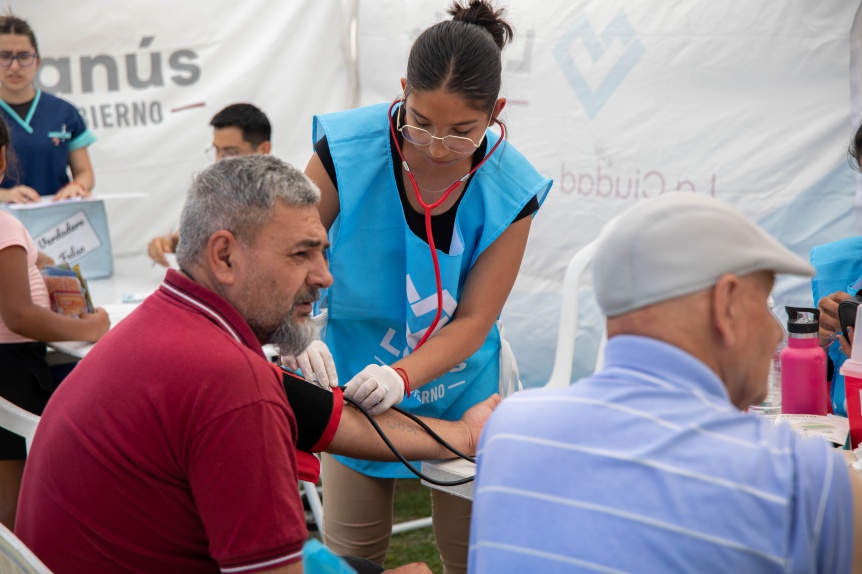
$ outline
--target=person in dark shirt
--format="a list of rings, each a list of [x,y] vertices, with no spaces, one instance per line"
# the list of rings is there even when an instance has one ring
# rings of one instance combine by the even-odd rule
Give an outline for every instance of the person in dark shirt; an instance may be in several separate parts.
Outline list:
[[[41,62],[36,35],[27,22],[11,14],[0,17],[0,116],[10,128],[15,161],[2,182],[3,186],[0,190],[0,202],[21,203],[40,201],[40,196],[53,195],[55,200],[89,196],[95,184],[94,172],[87,149],[96,139],[73,104],[39,89],[34,82]]]
[[[271,150],[271,124],[265,113],[254,105],[247,103],[236,103],[226,107],[214,115],[210,123],[213,128],[213,138],[210,150],[215,161],[230,157],[236,157],[257,154],[269,154]],[[169,264],[165,254],[176,252],[179,239],[179,232],[174,232],[152,239],[148,245],[147,254],[156,263],[168,268]]]

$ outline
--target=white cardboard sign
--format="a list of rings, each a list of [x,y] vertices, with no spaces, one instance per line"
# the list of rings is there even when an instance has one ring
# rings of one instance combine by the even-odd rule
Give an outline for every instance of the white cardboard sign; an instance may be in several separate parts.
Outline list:
[[[97,234],[85,212],[80,210],[34,239],[38,249],[48,254],[59,263],[72,263],[89,253],[102,246],[102,241]]]

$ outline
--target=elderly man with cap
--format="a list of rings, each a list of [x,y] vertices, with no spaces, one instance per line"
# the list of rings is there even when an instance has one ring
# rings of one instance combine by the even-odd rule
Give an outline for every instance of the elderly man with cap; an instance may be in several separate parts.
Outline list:
[[[811,276],[812,268],[730,206],[706,197],[676,194],[655,198],[623,214],[602,231],[593,264],[594,285],[600,308],[607,317],[608,339],[603,369],[566,389],[539,389],[518,394],[504,402],[490,418],[481,438],[471,535],[470,571],[475,573],[538,572],[846,572],[862,570],[862,544],[854,543],[862,534],[862,491],[841,453],[819,439],[803,439],[786,426],[741,412],[764,399],[771,357],[782,336],[782,328],[766,306],[777,272]]]

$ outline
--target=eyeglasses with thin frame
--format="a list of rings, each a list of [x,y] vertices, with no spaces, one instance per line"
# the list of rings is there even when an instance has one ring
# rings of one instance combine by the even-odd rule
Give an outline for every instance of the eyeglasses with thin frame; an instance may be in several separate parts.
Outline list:
[[[224,149],[219,152],[214,146],[210,146],[204,150],[205,154],[212,160],[216,160],[228,158],[233,157],[238,157],[243,155],[241,151],[233,149]]]
[[[440,141],[446,148],[453,152],[461,154],[466,154],[471,153],[481,145],[484,140],[485,136],[484,132],[478,144],[470,138],[463,136],[448,135],[441,137],[435,136],[426,130],[418,127],[407,124],[400,125],[401,115],[399,112],[397,118],[398,125],[397,130],[401,133],[405,140],[415,145],[423,147],[430,146],[435,139]],[[486,128],[490,127],[493,117],[491,117]]]
[[[0,66],[9,68],[16,59],[22,67],[28,67],[34,64],[38,56],[36,53],[24,52],[14,54],[10,52],[0,52]]]

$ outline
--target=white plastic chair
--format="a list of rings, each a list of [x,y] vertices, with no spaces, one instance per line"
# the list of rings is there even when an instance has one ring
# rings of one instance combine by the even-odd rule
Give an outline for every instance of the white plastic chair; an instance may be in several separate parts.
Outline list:
[[[7,528],[0,523],[0,574],[51,574],[51,571],[28,549],[24,543]]]
[[[50,570],[7,528],[0,523],[0,574],[51,574]],[[39,416],[29,412],[5,399],[0,396],[0,427],[5,429],[24,438],[27,452],[29,452],[35,432],[40,420]]]
[[[578,329],[579,294],[582,281],[591,264],[596,248],[595,240],[580,249],[572,258],[567,267],[563,282],[558,335],[555,358],[551,375],[545,386],[552,388],[562,388],[571,384],[572,366],[575,351],[576,337]],[[602,333],[595,368],[596,372],[602,367],[605,346],[607,341],[607,326],[602,320]]]
[[[40,418],[38,415],[33,414],[5,399],[0,396],[0,427],[20,436],[25,439],[27,453],[29,453],[33,437],[36,431]]]
[[[322,503],[317,485],[307,481],[300,481],[302,488],[320,534],[323,538],[323,512]]]

